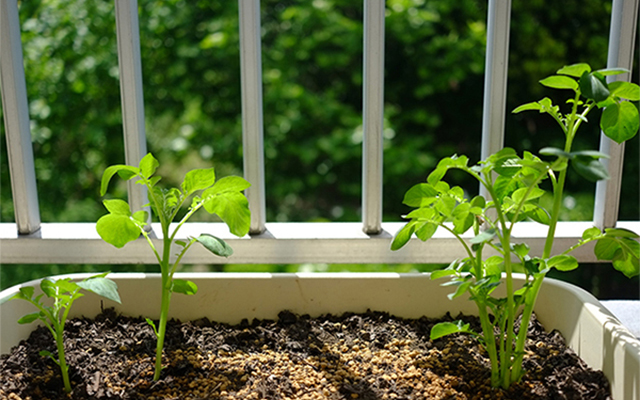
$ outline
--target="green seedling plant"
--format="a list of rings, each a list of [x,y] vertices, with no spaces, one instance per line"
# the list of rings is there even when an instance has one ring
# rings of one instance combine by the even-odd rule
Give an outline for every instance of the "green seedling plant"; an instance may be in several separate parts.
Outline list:
[[[92,292],[117,303],[121,302],[117,289],[116,283],[105,277],[109,273],[103,273],[75,283],[69,278],[55,280],[48,278],[43,279],[40,284],[42,294],[34,295],[34,287],[23,287],[13,296],[8,300],[21,299],[27,301],[34,305],[39,311],[24,316],[18,320],[18,324],[28,324],[38,320],[42,321],[56,341],[58,356],[57,360],[49,351],[41,350],[40,355],[49,357],[59,366],[65,391],[70,393],[72,389],[68,373],[69,368],[66,362],[64,346],[64,328],[72,305],[75,300],[85,295],[80,290]],[[48,306],[43,300],[43,295],[53,300],[53,306]]]
[[[603,109],[599,126],[609,138],[621,143],[635,136],[640,125],[637,107],[631,101],[640,101],[640,87],[636,84],[620,81],[607,83],[604,76],[629,72],[621,69],[592,70],[586,63],[562,67],[556,74],[540,81],[543,86],[574,92],[565,105],[569,109],[565,114],[548,98],[516,107],[514,114],[529,110],[548,114],[558,123],[564,135],[565,143],[562,149],[546,147],[540,150],[540,157],[526,151],[521,157],[513,149],[505,148],[472,166],[466,156],[455,156],[442,159],[428,176],[427,181],[411,187],[404,196],[404,204],[414,208],[406,217],[409,221],[394,237],[391,248],[398,251],[414,235],[425,242],[440,228],[452,234],[464,248],[466,257],[454,261],[445,269],[432,273],[432,279],[449,277],[447,284],[456,289],[448,296],[452,299],[467,293],[478,309],[483,334],[475,333],[462,321],[439,323],[431,331],[432,340],[453,333],[465,332],[478,336],[490,359],[492,387],[507,388],[525,374],[522,367],[527,330],[543,278],[553,268],[564,272],[578,268],[578,262],[571,252],[588,243],[595,242],[594,251],[598,259],[611,261],[614,267],[629,277],[638,275],[640,251],[637,234],[626,229],[609,228],[602,231],[595,227],[586,229],[578,243],[559,253],[553,253],[554,237],[561,209],[564,188],[569,166],[589,182],[608,178],[607,170],[600,160],[608,156],[598,151],[571,150],[580,125],[587,122],[587,115],[596,108]],[[540,255],[531,254],[528,244],[513,242],[512,233],[517,221],[532,220],[548,226],[544,249]],[[461,187],[450,185],[442,179],[451,169],[463,171],[477,180],[485,188],[486,198],[480,195],[467,199]],[[513,273],[517,271],[524,272],[526,280],[522,288],[514,288]],[[553,197],[551,210],[543,208],[539,200],[549,189]],[[493,292],[503,281],[506,288],[506,297],[496,297]],[[462,238],[467,231],[474,232],[469,241]],[[520,313],[522,322],[516,332],[516,318]],[[494,250],[487,256],[485,250]]]
[[[101,196],[105,195],[112,177],[116,175],[125,180],[136,179],[136,184],[144,185],[147,189],[151,208],[159,220],[162,232],[162,247],[157,249],[148,232],[148,213],[143,210],[132,212],[128,203],[118,199],[108,199],[103,202],[109,213],[100,218],[96,225],[96,229],[103,240],[118,248],[143,236],[149,245],[160,266],[162,278],[161,312],[157,328],[151,319],[146,320],[152,327],[157,338],[157,344],[154,380],[159,380],[162,368],[162,354],[169,307],[172,292],[193,296],[197,291],[196,284],[187,280],[175,279],[174,275],[188,249],[195,243],[199,243],[215,255],[225,257],[232,255],[233,250],[224,240],[206,233],[183,240],[176,239],[178,231],[199,209],[204,208],[209,214],[217,214],[227,225],[231,233],[240,237],[248,234],[250,222],[250,213],[247,200],[242,192],[251,185],[244,179],[236,176],[225,177],[216,181],[214,169],[197,169],[187,172],[179,188],[162,188],[157,185],[162,177],[155,174],[159,164],[150,152],[141,159],[138,167],[126,165],[114,165],[107,168],[103,174],[101,185]],[[175,226],[171,224],[181,212],[183,205],[187,205],[187,210]],[[171,250],[173,244],[177,245],[179,252],[172,258]]]

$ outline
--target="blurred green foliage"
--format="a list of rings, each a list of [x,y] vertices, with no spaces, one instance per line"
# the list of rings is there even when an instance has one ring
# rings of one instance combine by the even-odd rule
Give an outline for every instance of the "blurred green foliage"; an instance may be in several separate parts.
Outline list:
[[[360,220],[362,119],[362,2],[349,0],[262,0],[261,4],[266,178],[268,221],[356,221]],[[96,221],[104,212],[99,197],[99,180],[106,166],[124,162],[118,65],[113,0],[46,0],[19,2],[24,58],[42,221]],[[456,153],[479,159],[487,5],[485,1],[387,0],[385,64],[384,167],[384,220],[395,221],[406,211],[401,200],[406,189],[424,178],[439,158]],[[138,0],[148,147],[164,165],[161,174],[176,185],[191,168],[214,165],[219,176],[242,173],[238,11],[236,1]],[[563,65],[578,62],[605,67],[611,4],[600,0],[568,0],[559,5],[547,0],[513,1],[512,10],[507,111],[523,103],[554,95],[536,82]],[[531,113],[515,116],[507,114],[506,144],[519,150],[538,150],[539,143],[552,144],[560,132],[551,119]],[[628,143],[620,219],[638,219],[638,137]],[[593,187],[576,180],[568,183],[574,202],[568,201],[566,218],[591,219]],[[2,145],[1,164],[0,218],[4,223],[14,219],[3,126],[0,131]],[[2,284],[33,277],[25,268],[3,267]],[[597,148],[599,135],[597,125],[592,123],[589,142],[576,147]],[[470,193],[477,190],[474,183],[461,181]],[[117,195],[125,197],[125,185],[119,186]],[[639,82],[635,66],[633,82]]]

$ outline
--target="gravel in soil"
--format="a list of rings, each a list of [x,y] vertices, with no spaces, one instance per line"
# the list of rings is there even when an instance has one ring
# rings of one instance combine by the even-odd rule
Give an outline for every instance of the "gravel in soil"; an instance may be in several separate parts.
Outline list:
[[[38,328],[9,354],[0,356],[0,398],[16,400],[75,399],[343,399],[598,399],[610,399],[609,384],[602,372],[590,369],[565,343],[559,332],[547,333],[535,319],[530,326],[526,349],[525,366],[528,371],[523,380],[506,391],[489,388],[490,372],[488,358],[476,339],[468,335],[453,335],[434,341],[428,339],[431,327],[438,321],[425,318],[411,320],[398,318],[380,312],[311,318],[282,311],[277,321],[265,320],[244,321],[235,327],[205,319],[189,322],[170,321],[166,331],[163,377],[157,382],[152,382],[156,339],[152,329],[143,319],[120,316],[112,310],[106,310],[94,319],[74,319],[66,322],[65,345],[73,389],[70,394],[64,393],[58,367],[51,359],[38,355],[42,349],[55,353],[55,344],[49,331],[42,327]],[[458,316],[479,332],[479,323],[476,317]],[[443,320],[453,320],[448,314]]]

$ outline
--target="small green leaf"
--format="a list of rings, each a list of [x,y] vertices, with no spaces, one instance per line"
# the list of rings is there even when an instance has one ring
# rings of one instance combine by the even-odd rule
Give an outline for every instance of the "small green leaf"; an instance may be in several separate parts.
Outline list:
[[[496,235],[496,233],[495,229],[491,228],[484,231],[483,231],[469,241],[472,244],[478,244],[491,241]]]
[[[158,337],[158,332],[154,323],[150,318],[145,318],[145,321],[151,326],[156,337]]]
[[[589,73],[585,72],[579,79],[579,85],[582,95],[588,99],[592,99],[596,102],[600,102],[605,100],[609,97],[610,93],[607,87],[606,82],[602,76],[595,73]]]
[[[548,87],[558,89],[569,89],[576,90],[578,87],[578,83],[573,79],[566,76],[555,75],[546,78],[540,81],[541,84]]]
[[[640,100],[640,86],[634,83],[623,81],[617,81],[609,83],[609,89],[612,95],[618,96],[620,98],[626,99],[632,101],[636,101]]]
[[[598,260],[612,260],[617,252],[620,248],[620,245],[616,239],[610,238],[604,238],[598,240],[594,248],[594,252]]]
[[[595,71],[603,76],[616,75],[622,74],[630,72],[629,70],[622,68],[604,68],[606,69],[602,69]]]
[[[98,233],[104,241],[118,248],[121,248],[129,242],[137,239],[140,235],[140,229],[128,216],[109,214],[100,218],[96,224],[96,229]]]
[[[172,282],[172,287],[171,291],[175,293],[179,293],[188,295],[192,295],[196,294],[198,289],[196,284],[190,281],[179,279],[174,279]]]
[[[635,238],[639,238],[640,236],[636,233],[630,230],[623,228],[605,228],[605,233],[607,237],[620,237]],[[600,233],[599,229],[597,233]]]
[[[430,339],[435,340],[444,336],[456,333],[470,333],[469,324],[464,324],[463,321],[456,321],[455,323],[449,322],[442,322],[437,324],[432,327],[430,334]]]
[[[248,202],[246,198],[242,193],[236,192],[223,192],[209,197],[208,191],[215,188],[211,188],[204,192],[203,196],[208,199],[204,201],[204,208],[211,214],[216,214],[226,223],[233,234],[240,237],[248,233],[250,225],[250,212],[248,206]]]
[[[40,283],[40,287],[42,291],[47,297],[52,298],[56,297],[57,291],[56,284],[52,279],[48,278],[44,278]]]
[[[527,103],[519,106],[511,112],[514,113],[514,114],[529,110],[535,110],[540,111],[542,107],[541,106],[538,102],[530,102],[532,103]]]
[[[203,190],[208,188],[215,184],[215,172],[213,168],[207,169],[197,169],[189,171],[185,176],[184,180],[182,184],[182,188],[186,195],[189,195],[199,190]]]
[[[582,235],[582,240],[589,240],[594,238],[602,234],[602,231],[598,228],[596,227],[592,227],[585,230]]]
[[[549,259],[546,263],[549,268],[555,268],[560,271],[570,271],[575,269],[579,266],[577,261],[575,257],[567,255],[558,255]]]
[[[519,243],[513,245],[512,249],[516,254],[522,258],[523,258],[528,255],[528,254],[530,250],[529,246],[525,243]]]
[[[581,176],[590,181],[595,182],[599,180],[605,180],[609,179],[609,175],[607,171],[605,166],[599,161],[590,157],[575,157],[572,162],[572,166]]]
[[[141,175],[148,179],[154,174],[158,166],[159,166],[159,162],[155,159],[151,153],[147,153],[141,160],[139,164],[139,168]]]
[[[147,211],[141,211],[143,210],[139,211],[138,211],[133,214],[133,218],[136,222],[137,221],[142,224],[146,225],[149,215]]]
[[[560,74],[572,76],[578,78],[582,76],[586,71],[587,73],[591,72],[591,68],[588,64],[584,63],[572,64],[574,65],[565,66],[556,72]]]
[[[631,102],[623,102],[619,104],[613,104],[605,108],[602,114],[600,125],[605,135],[618,143],[621,143],[634,137],[640,127],[640,120],[638,110]]]
[[[426,223],[414,232],[416,235],[420,240],[425,241],[431,238],[436,231],[438,226],[434,223]]]
[[[524,200],[527,201],[531,201],[540,197],[546,193],[545,190],[535,187],[530,190],[530,189],[526,187],[522,188],[516,190],[511,196],[515,203],[519,203]],[[525,200],[525,195],[528,195]]]
[[[507,177],[512,177],[521,170],[522,166],[520,162],[521,160],[516,156],[508,156],[499,159],[495,162],[494,171],[500,175]]]
[[[211,252],[219,256],[224,257],[228,257],[232,255],[233,251],[231,247],[223,240],[212,235],[208,234],[202,234],[195,239]]]
[[[251,186],[249,182],[244,179],[244,178],[236,176],[229,176],[218,180],[212,188],[210,193],[215,194],[229,192],[240,192],[247,189]]]
[[[537,205],[531,209],[526,211],[526,216],[530,218],[534,221],[545,225],[549,225],[550,221],[550,216],[548,212],[543,208]]]
[[[543,148],[539,151],[541,155],[552,156],[568,158],[572,158],[570,154],[560,149],[551,147],[547,147]]]
[[[130,207],[128,203],[122,200],[118,199],[113,199],[111,200],[104,200],[103,203],[106,208],[111,214],[118,215],[131,216]]]
[[[103,196],[106,194],[108,187],[110,181],[114,174],[118,173],[120,177],[126,180],[133,178],[139,171],[139,169],[131,166],[123,165],[114,165],[107,168],[104,172],[102,177],[100,194]]]
[[[407,205],[411,207],[421,207],[427,204],[423,204],[425,199],[434,199],[438,194],[437,190],[431,185],[427,183],[421,183],[415,185],[408,190],[404,195],[403,204]]]
[[[34,288],[30,286],[26,286],[28,287],[21,287],[19,290],[19,295],[20,293],[23,297],[24,295],[24,299],[31,299],[33,296],[34,292]]]
[[[441,269],[443,270],[438,270],[430,272],[430,276],[431,280],[439,279],[443,277],[454,275],[458,274],[455,270],[449,269]]]
[[[401,248],[408,242],[412,235],[416,227],[416,221],[411,221],[401,228],[396,234],[391,244],[391,251],[395,251]]]
[[[19,319],[18,319],[17,323],[20,324],[27,324],[31,323],[40,318],[40,312],[37,312],[25,315]]]
[[[107,299],[111,300],[120,304],[121,300],[118,293],[117,284],[113,281],[107,278],[103,277],[94,277],[78,282],[77,285],[86,290],[94,293]]]

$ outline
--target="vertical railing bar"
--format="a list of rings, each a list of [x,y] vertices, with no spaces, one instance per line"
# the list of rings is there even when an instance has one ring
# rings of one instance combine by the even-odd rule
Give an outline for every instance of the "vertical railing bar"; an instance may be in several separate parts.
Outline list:
[[[264,159],[262,73],[260,4],[260,0],[238,0],[240,27],[240,47],[243,145],[243,158],[244,176],[252,185],[246,192],[251,212],[250,234],[260,234],[265,230],[266,214]]]
[[[17,4],[17,0],[1,0],[0,9],[0,51],[2,55],[0,59],[0,79],[2,86],[2,102],[6,133],[8,159],[14,207],[17,229],[19,234],[31,234],[40,228],[40,219],[32,142],[31,141],[30,123],[20,31],[20,23]]]
[[[145,128],[143,89],[137,0],[115,0],[118,55],[122,112],[125,155],[125,162],[129,165],[138,165],[140,160],[147,152]],[[138,185],[129,180],[128,185],[129,203],[133,210],[140,210],[148,203],[146,188],[142,185]]]
[[[363,228],[365,233],[374,234],[381,232],[382,216],[383,156],[384,102],[384,59],[385,25],[385,0],[364,0],[364,24],[363,85],[363,166],[362,208]]]
[[[601,133],[600,144],[600,151],[609,155],[610,159],[603,159],[603,163],[607,168],[611,178],[607,180],[598,181],[596,185],[594,212],[594,224],[601,229],[614,227],[618,218],[618,213],[621,194],[621,188],[624,154],[624,144],[618,144]],[[633,69],[634,45],[638,18],[639,0],[613,0],[612,9],[607,68],[624,68],[629,70]],[[619,80],[631,81],[631,73],[607,76],[607,82]]]
[[[481,152],[481,159],[486,159],[489,155],[498,151],[504,146],[505,117],[507,84],[510,28],[511,0],[489,0],[487,22],[487,37],[485,67]],[[485,195],[483,186],[479,191]]]

